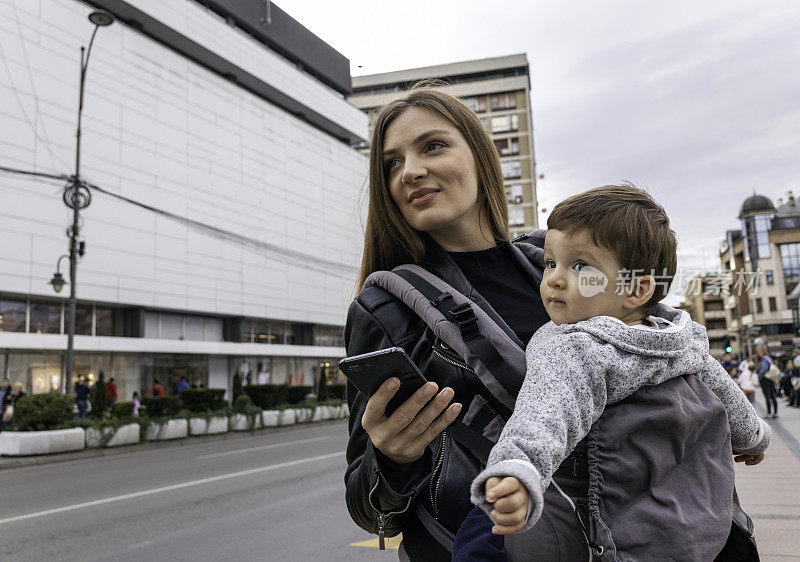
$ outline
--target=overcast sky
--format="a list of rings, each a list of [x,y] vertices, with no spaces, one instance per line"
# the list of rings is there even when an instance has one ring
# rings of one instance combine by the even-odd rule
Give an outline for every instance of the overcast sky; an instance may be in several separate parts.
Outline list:
[[[792,188],[800,195],[800,2],[751,0],[645,2],[613,0],[527,0],[485,1],[467,0],[406,0],[398,2],[307,0],[285,0],[277,5],[351,60],[353,75],[367,74],[525,52],[531,69],[535,153],[538,172],[546,177],[538,185],[540,207],[548,210],[563,198],[592,187],[627,179],[648,190],[667,209],[679,241],[679,266],[687,271],[718,266],[717,250],[726,230],[740,226],[737,217],[741,202],[755,190],[776,200]]]

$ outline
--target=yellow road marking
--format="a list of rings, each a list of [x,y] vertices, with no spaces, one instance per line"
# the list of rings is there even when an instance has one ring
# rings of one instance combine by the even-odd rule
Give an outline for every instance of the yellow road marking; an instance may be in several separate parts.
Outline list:
[[[379,548],[379,538],[374,538],[358,542],[352,543],[348,546],[372,548]],[[402,540],[402,534],[395,537],[385,538],[386,548],[390,550],[398,550],[400,543]]]

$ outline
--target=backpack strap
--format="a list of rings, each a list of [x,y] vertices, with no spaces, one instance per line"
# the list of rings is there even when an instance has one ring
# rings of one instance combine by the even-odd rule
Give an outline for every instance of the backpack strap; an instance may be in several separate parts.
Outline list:
[[[486,312],[461,293],[436,276],[418,265],[400,265],[391,272],[385,271],[374,272],[365,280],[364,287],[376,285],[389,292],[410,307],[440,339],[455,351],[476,374],[481,382],[498,403],[507,409],[507,415],[513,410],[516,396],[523,382],[525,370],[525,353],[489,316]]]
[[[481,333],[478,324],[478,320],[472,303],[468,301],[457,305],[451,292],[440,290],[414,272],[399,267],[395,272],[422,293],[444,316],[457,325],[464,342],[469,349],[484,365],[509,395],[516,396],[521,388],[522,382],[519,372],[506,362],[489,340]]]

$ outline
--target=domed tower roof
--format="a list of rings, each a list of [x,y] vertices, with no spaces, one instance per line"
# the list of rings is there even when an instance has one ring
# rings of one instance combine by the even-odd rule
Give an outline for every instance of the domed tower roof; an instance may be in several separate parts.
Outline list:
[[[775,208],[771,200],[765,196],[756,194],[755,193],[746,199],[741,206],[739,218],[742,219],[749,215],[775,213]]]

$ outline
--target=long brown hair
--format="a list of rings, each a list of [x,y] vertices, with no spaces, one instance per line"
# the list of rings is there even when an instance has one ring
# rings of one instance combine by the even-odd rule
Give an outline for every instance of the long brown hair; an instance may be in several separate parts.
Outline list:
[[[438,115],[450,122],[463,136],[471,150],[476,166],[481,214],[487,217],[492,236],[497,242],[509,240],[507,203],[498,153],[492,141],[477,115],[459,99],[435,87],[431,82],[425,81],[415,85],[402,98],[392,101],[382,108],[375,122],[371,137],[369,173],[369,200],[365,231],[365,242],[357,288],[359,292],[366,278],[375,271],[388,270],[405,263],[421,264],[424,259],[425,248],[421,234],[407,223],[389,192],[383,160],[384,137],[387,128],[400,114],[411,108],[418,108]]]

